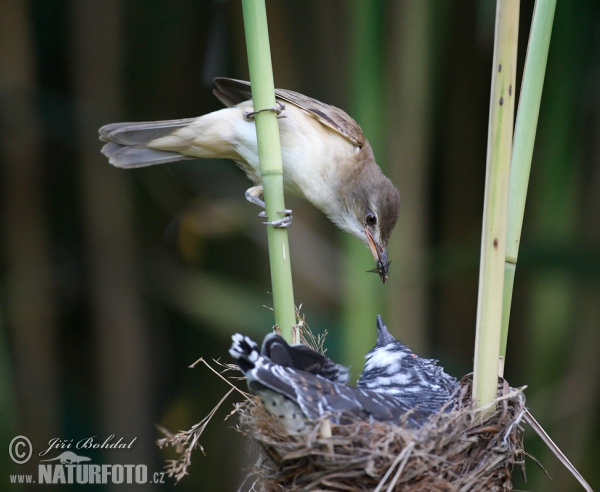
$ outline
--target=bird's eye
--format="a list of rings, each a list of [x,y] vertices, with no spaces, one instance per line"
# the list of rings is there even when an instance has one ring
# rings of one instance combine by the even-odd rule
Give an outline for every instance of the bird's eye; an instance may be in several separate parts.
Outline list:
[[[371,212],[366,215],[366,221],[368,225],[375,225],[377,222],[377,216],[376,214]]]

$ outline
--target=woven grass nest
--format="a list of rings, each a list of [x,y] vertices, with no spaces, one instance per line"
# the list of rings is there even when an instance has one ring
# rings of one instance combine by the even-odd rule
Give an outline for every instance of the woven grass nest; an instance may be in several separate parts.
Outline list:
[[[471,395],[472,382],[469,374],[461,382],[461,392],[455,408],[432,415],[420,429],[410,429],[387,423],[358,421],[338,426],[326,418],[317,419],[310,433],[300,436],[290,436],[277,418],[265,410],[259,398],[250,398],[236,408],[240,418],[239,430],[260,446],[260,456],[251,473],[257,479],[253,489],[272,491],[497,491],[512,490],[511,474],[515,464],[524,467],[523,432],[521,421],[525,412],[525,397],[522,390],[509,388],[504,379],[500,381],[494,412],[482,418],[472,404]]]

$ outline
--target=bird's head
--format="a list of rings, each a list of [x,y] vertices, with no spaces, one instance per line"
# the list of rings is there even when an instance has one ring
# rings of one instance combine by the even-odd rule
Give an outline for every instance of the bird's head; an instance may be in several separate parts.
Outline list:
[[[390,333],[383,321],[382,317],[379,315],[377,315],[377,339],[375,348],[382,348],[391,343],[397,342],[394,336],[390,334]]]
[[[377,267],[371,271],[379,274],[382,283],[387,282],[389,271],[389,262],[387,252],[387,244],[398,219],[400,203],[399,193],[390,180],[383,174],[378,166],[373,162],[373,166],[365,166],[361,171],[354,174],[351,184],[346,186],[345,202],[346,224],[340,225],[367,245],[371,252]]]
[[[367,363],[365,369],[369,366],[376,366],[386,372],[390,371],[393,373],[398,371],[399,367],[392,367],[390,366],[398,365],[399,361],[407,355],[411,353],[409,349],[401,343],[389,332],[380,315],[377,315],[377,338],[375,346],[366,354]]]
[[[377,338],[376,345],[366,355],[365,367],[357,383],[358,387],[380,391],[394,393],[398,388],[407,384],[411,377],[411,371],[416,362],[411,351],[394,337],[388,330],[379,314],[377,320]]]

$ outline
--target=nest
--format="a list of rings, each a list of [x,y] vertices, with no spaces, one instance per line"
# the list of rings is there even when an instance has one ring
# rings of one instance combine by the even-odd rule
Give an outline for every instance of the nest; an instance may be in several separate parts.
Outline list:
[[[255,486],[265,491],[469,491],[497,491],[512,490],[511,475],[514,465],[524,467],[523,432],[521,421],[525,412],[525,398],[521,389],[512,389],[502,380],[493,413],[483,417],[471,402],[471,380],[467,375],[461,382],[461,393],[455,408],[432,415],[420,429],[410,429],[387,423],[357,421],[342,425],[335,424],[325,417],[315,421],[312,431],[303,436],[292,436],[287,433],[281,422],[264,408],[259,398],[251,398],[237,407],[240,418],[240,431],[250,437],[261,448],[261,454],[251,473],[258,479]]]

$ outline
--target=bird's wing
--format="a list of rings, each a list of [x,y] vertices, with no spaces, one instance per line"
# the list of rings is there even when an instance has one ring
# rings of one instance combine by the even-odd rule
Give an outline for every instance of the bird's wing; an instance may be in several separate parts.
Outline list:
[[[261,357],[256,363],[254,368],[246,374],[249,380],[251,389],[260,391],[260,387],[256,383],[285,396],[297,404],[308,418],[315,419],[328,413],[338,417],[343,421],[344,415],[353,416],[362,420],[369,420],[397,422],[405,415],[407,426],[420,426],[431,413],[413,409],[409,404],[391,396],[338,383],[331,382],[315,375],[276,365]]]
[[[245,81],[221,77],[213,79],[216,87],[213,91],[213,94],[227,107],[233,107],[245,101],[251,100],[252,96],[251,94],[250,83]]]
[[[334,363],[331,359],[303,344],[290,345],[279,335],[273,333],[266,336],[263,342],[261,350],[261,354],[270,359],[273,363],[288,367],[313,374],[334,382],[345,383],[349,380],[349,372],[347,368],[341,365]]]
[[[372,391],[355,388],[350,388],[354,390],[353,395],[359,403],[362,409],[372,418],[377,421],[397,421],[404,416],[407,425],[411,427],[416,427],[422,425],[425,421],[433,412],[420,407],[414,407],[410,402],[399,399],[392,396]]]
[[[338,108],[293,91],[282,89],[275,89],[275,97],[300,108],[328,128],[346,139],[354,145],[361,147],[365,144],[365,138],[361,128],[347,113]],[[216,97],[229,107],[251,99],[250,83],[242,80],[223,78],[215,78],[214,81],[217,88],[213,91]]]
[[[265,337],[261,350],[261,355],[267,357],[274,363],[282,366],[289,367],[317,375],[322,371],[325,361],[325,356],[304,345],[289,345],[279,334],[271,333]]]
[[[330,381],[345,384],[347,383],[350,377],[350,373],[348,368],[340,364],[335,363],[330,359],[326,357],[321,373],[321,376]]]

